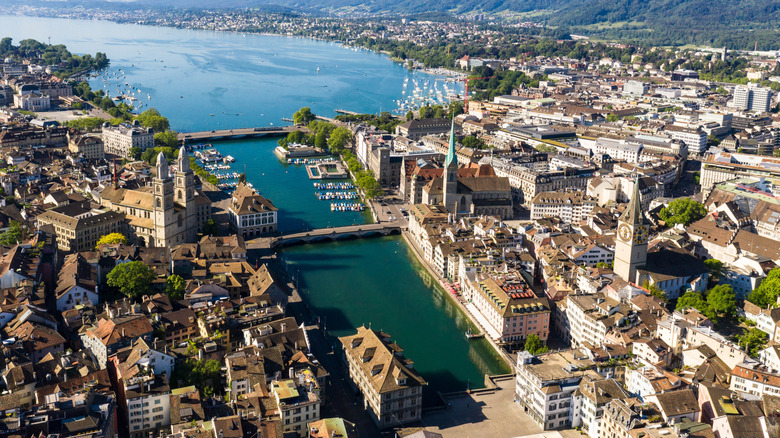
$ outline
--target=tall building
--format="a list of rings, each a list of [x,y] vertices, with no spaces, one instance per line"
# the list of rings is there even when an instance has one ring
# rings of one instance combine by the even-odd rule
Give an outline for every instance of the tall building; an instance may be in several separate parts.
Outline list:
[[[638,188],[640,184],[634,184],[634,190],[628,207],[619,220],[615,251],[614,271],[624,280],[630,282],[635,282],[637,278],[637,269],[645,265],[647,260],[647,244],[649,232],[649,227],[642,212]]]
[[[771,104],[771,89],[764,87],[749,86],[736,86],[734,92],[734,104],[735,108],[742,110],[761,112],[768,112]]]

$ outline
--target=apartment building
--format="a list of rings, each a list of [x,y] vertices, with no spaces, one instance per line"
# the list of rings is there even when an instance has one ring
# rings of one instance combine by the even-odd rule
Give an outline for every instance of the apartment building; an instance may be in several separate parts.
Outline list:
[[[124,124],[116,126],[111,126],[108,122],[104,123],[102,131],[102,138],[105,153],[112,154],[118,157],[125,158],[130,158],[130,150],[135,147],[144,150],[154,146],[154,131],[150,128],[142,128],[138,122],[134,120],[133,124]]]
[[[540,219],[546,217],[553,217],[560,218],[564,223],[577,224],[586,219],[594,207],[597,206],[598,200],[594,197],[586,195],[584,191],[568,191],[566,192],[545,192],[537,194],[531,201],[531,220]]]

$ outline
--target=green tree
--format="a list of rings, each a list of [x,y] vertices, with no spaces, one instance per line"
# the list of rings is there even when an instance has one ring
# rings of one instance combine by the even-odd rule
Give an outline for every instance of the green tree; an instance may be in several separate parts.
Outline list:
[[[717,321],[717,316],[711,307],[699,292],[693,291],[689,291],[677,300],[676,310],[683,310],[689,308],[697,309],[701,314],[714,321]]]
[[[328,143],[327,145],[326,134],[324,130],[320,130],[316,135],[315,138],[315,147],[323,149],[327,149]]]
[[[689,198],[674,199],[667,207],[660,210],[659,217],[667,223],[672,226],[679,224],[686,226],[704,217],[707,212],[706,208],[701,204]]]
[[[120,233],[111,233],[101,237],[98,241],[96,247],[97,249],[100,245],[109,244],[116,244],[118,243],[123,245],[127,245],[128,241],[127,237]]]
[[[755,357],[759,351],[765,347],[768,340],[768,335],[764,332],[756,328],[751,328],[743,331],[743,334],[737,336],[738,345],[750,356]]]
[[[183,278],[176,274],[174,274],[166,279],[166,287],[165,291],[169,298],[173,300],[180,300],[184,298],[185,282]]]
[[[654,284],[650,284],[649,282],[645,281],[643,285],[644,288],[649,291],[650,295],[661,299],[665,301],[667,300],[666,292],[663,290],[659,288]]]
[[[223,387],[221,376],[221,362],[211,359],[203,361],[197,360],[193,358],[187,358],[186,360],[178,362],[173,372],[172,381],[177,383],[178,387],[194,385],[200,391],[202,396],[207,397],[211,397]]]
[[[413,120],[414,119],[414,115],[413,111],[408,111],[406,115],[406,120],[409,121]]]
[[[218,233],[218,225],[215,219],[209,219],[204,225],[203,229],[202,231],[203,235],[210,235],[212,236]]]
[[[609,122],[616,122],[620,119],[618,115],[614,114],[608,114],[606,118],[606,121]]]
[[[168,119],[162,116],[158,110],[154,108],[150,108],[142,113],[135,118],[137,119],[142,126],[152,128],[156,132],[162,132],[166,131],[170,129],[170,125]]]
[[[154,140],[156,145],[166,147],[172,148],[176,148],[179,144],[179,143],[176,131],[167,130],[168,131],[158,132],[154,134]]]
[[[334,153],[338,153],[351,141],[352,137],[352,133],[348,128],[342,127],[336,127],[331,133],[327,143],[330,151]]]
[[[724,272],[723,263],[716,259],[708,259],[703,262],[708,269],[709,273],[709,277],[712,282],[718,282],[719,278],[723,276]]]
[[[732,318],[736,316],[737,303],[736,296],[731,286],[727,284],[718,285],[713,288],[707,293],[706,302],[711,310],[721,316]]]
[[[761,283],[758,288],[754,289],[748,296],[748,301],[762,308],[773,307],[777,305],[777,298],[780,293],[780,268],[774,268],[769,273],[765,279]]]
[[[312,113],[310,107],[303,107],[294,113],[293,118],[293,122],[297,125],[301,124],[306,125],[312,121],[316,120],[316,115]]]
[[[473,135],[469,135],[462,138],[461,144],[465,147],[477,150],[486,148],[485,142],[481,139]]]
[[[110,286],[120,290],[125,295],[133,299],[138,299],[143,296],[149,294],[151,290],[151,283],[155,280],[156,276],[152,268],[140,261],[133,261],[131,262],[118,264],[107,274],[107,284]]]
[[[129,151],[129,156],[134,159],[137,160],[141,159],[141,158],[143,151],[141,148],[137,147],[132,147]]]
[[[14,245],[21,242],[23,238],[24,234],[24,230],[20,222],[13,220],[10,223],[9,229],[0,234],[0,245]]]
[[[544,343],[537,334],[530,334],[527,338],[524,346],[524,350],[534,355],[544,353],[548,351],[548,347]]]

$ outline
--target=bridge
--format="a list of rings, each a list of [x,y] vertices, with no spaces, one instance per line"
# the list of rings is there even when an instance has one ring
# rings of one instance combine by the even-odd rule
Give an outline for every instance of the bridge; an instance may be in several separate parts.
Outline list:
[[[344,239],[384,236],[401,233],[401,225],[399,221],[389,222],[338,227],[324,228],[301,232],[286,234],[270,237],[261,237],[246,241],[247,249],[265,249],[281,247],[290,245],[323,242],[327,242]]]
[[[306,127],[292,126],[282,126],[278,127],[266,127],[246,128],[219,130],[179,133],[177,137],[179,142],[184,141],[198,141],[239,138],[246,138],[264,136],[269,136],[286,135],[297,130],[306,131]]]

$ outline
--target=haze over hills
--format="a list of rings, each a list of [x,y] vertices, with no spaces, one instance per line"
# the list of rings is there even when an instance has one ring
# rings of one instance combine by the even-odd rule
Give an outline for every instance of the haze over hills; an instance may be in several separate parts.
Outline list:
[[[568,32],[596,37],[644,42],[663,45],[700,44],[733,48],[752,48],[757,40],[761,49],[780,48],[780,32],[776,25],[780,20],[780,2],[772,0],[442,0],[433,2],[428,0],[228,0],[207,3],[201,0],[117,0],[108,2],[95,0],[65,0],[61,2],[45,1],[47,5],[57,4],[108,5],[121,8],[142,6],[172,8],[224,9],[239,8],[259,8],[266,10],[317,13],[333,13],[346,12],[376,15],[409,16],[424,14],[479,14],[502,17],[508,20],[533,21]]]

